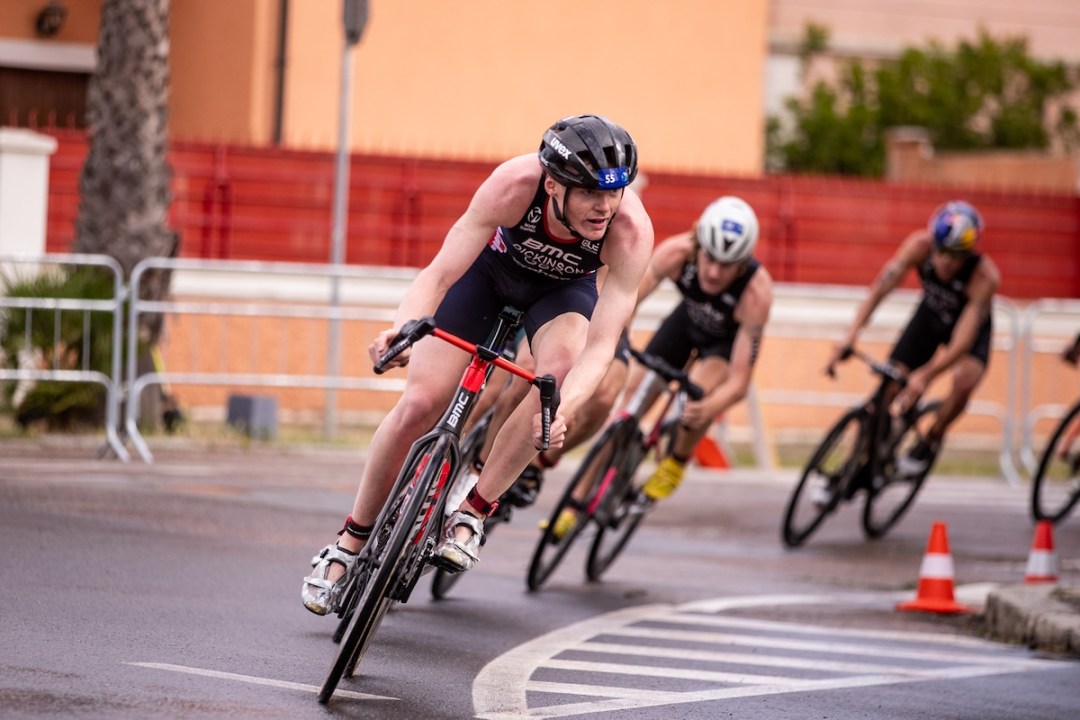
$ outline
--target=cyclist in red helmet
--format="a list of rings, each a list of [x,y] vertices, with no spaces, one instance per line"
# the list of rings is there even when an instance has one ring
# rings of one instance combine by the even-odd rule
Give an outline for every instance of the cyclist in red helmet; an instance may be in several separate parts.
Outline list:
[[[373,361],[382,356],[405,321],[432,314],[440,327],[473,342],[483,342],[499,311],[508,304],[524,312],[524,329],[539,374],[552,373],[559,382],[562,403],[551,429],[553,446],[562,444],[566,419],[592,396],[613,357],[620,334],[630,319],[653,244],[653,226],[638,196],[627,188],[638,171],[637,146],[624,128],[596,114],[560,119],[545,132],[538,152],[506,160],[480,185],[463,215],[454,223],[431,264],[419,272],[400,305],[392,326],[378,335],[368,349]],[[338,539],[313,558],[313,570],[302,584],[304,606],[319,615],[338,608],[340,589],[337,583],[363,546],[411,443],[437,421],[468,362],[467,354],[428,337],[397,358],[396,365],[409,365],[405,391],[374,434],[352,510]],[[482,518],[536,454],[541,428],[537,395],[531,392],[502,426],[475,488],[447,520],[444,540],[435,552],[446,569],[467,570],[476,562],[482,534]],[[600,266],[608,266],[605,281],[598,291],[595,276]]]
[[[960,416],[986,372],[992,337],[991,309],[993,297],[1000,284],[1000,271],[988,256],[977,251],[984,226],[980,213],[969,203],[955,199],[940,206],[932,214],[927,227],[911,233],[880,272],[868,296],[859,307],[851,327],[835,348],[827,367],[827,372],[839,361],[847,348],[852,347],[882,300],[899,285],[911,269],[917,272],[924,291],[921,301],[890,355],[890,361],[908,373],[906,385],[895,398],[896,408],[902,412],[913,406],[932,381],[947,371],[952,373],[952,387],[924,440],[898,461],[904,475],[915,475],[928,469],[936,458],[948,427]]]

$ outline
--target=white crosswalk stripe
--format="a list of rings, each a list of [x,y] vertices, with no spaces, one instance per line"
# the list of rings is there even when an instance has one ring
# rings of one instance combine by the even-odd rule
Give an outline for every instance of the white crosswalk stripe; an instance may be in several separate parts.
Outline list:
[[[484,667],[473,687],[476,715],[487,720],[518,718],[556,718],[655,706],[703,702],[784,693],[808,692],[1022,672],[1057,666],[1053,661],[1029,658],[1016,650],[970,637],[836,628],[723,615],[732,608],[798,602],[876,604],[889,608],[895,596],[883,594],[806,598],[784,597],[706,601],[677,607],[657,605],[628,609],[563,628],[511,650]]]

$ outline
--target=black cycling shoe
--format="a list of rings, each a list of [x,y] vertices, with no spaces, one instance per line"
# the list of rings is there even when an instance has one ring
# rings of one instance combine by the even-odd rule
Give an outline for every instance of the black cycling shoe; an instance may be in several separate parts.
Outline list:
[[[503,500],[509,504],[521,508],[527,507],[535,502],[543,482],[543,471],[529,464],[522,472],[512,485],[503,495]]]
[[[898,459],[897,468],[902,476],[911,477],[926,473],[934,461],[940,449],[941,440],[920,439],[909,454]]]

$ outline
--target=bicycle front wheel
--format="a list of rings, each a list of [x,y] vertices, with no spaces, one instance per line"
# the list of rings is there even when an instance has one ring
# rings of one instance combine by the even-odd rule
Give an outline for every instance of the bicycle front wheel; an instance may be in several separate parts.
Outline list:
[[[861,446],[866,411],[856,409],[848,412],[833,426],[807,462],[800,479],[793,491],[786,508],[782,529],[782,538],[785,545],[794,548],[802,544],[838,506],[845,497],[851,478],[858,472],[860,463],[857,454]]]
[[[353,676],[357,667],[394,598],[401,590],[405,579],[410,576],[410,564],[420,559],[420,553],[415,541],[426,536],[425,523],[438,522],[439,518],[431,518],[429,491],[443,479],[452,462],[449,440],[440,438],[421,451],[412,453],[410,461],[399,476],[381,518],[381,522],[368,541],[367,566],[372,569],[370,577],[362,591],[348,631],[341,643],[334,663],[318,694],[319,703],[328,702],[341,678]]]
[[[625,449],[612,464],[610,481],[605,483],[594,513],[597,532],[591,545],[586,565],[586,575],[589,581],[598,582],[625,548],[651,506],[651,502],[642,496],[634,482],[634,476],[647,452],[640,432],[635,424],[623,431],[630,436],[623,445]],[[665,439],[661,440],[661,446],[669,446],[670,434],[665,434]],[[670,430],[674,433],[674,424]]]
[[[1056,523],[1063,519],[1080,500],[1080,447],[1074,447],[1080,434],[1080,402],[1077,402],[1060,422],[1043,452],[1032,486],[1031,510],[1035,522],[1044,520]]]
[[[613,464],[620,438],[619,422],[609,426],[594,443],[572,477],[559,501],[555,506],[542,532],[532,557],[527,575],[527,586],[530,591],[537,591],[549,577],[565,556],[570,547],[588,524],[590,508],[605,477],[614,472]],[[560,526],[560,517],[573,518],[573,522],[566,521]]]
[[[879,468],[872,479],[863,510],[862,527],[867,538],[876,539],[884,536],[899,520],[910,507],[921,488],[936,458],[931,458],[924,470],[907,476],[900,472],[897,460],[908,454],[919,442],[924,441],[941,405],[940,401],[932,401],[918,407],[913,420],[904,425],[899,435],[890,440],[890,451],[881,458]]]

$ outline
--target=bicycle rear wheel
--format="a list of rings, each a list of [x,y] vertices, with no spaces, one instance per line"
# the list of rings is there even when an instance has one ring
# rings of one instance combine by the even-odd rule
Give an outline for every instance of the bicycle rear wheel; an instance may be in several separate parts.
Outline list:
[[[621,438],[620,423],[614,423],[604,430],[591,447],[571,479],[559,501],[555,506],[542,532],[533,554],[527,575],[527,586],[530,591],[537,591],[549,577],[565,556],[570,547],[588,524],[589,510],[605,477],[614,472],[613,464],[617,455],[617,449]],[[576,522],[561,535],[556,535],[557,521],[565,510],[576,514]]]
[[[1076,440],[1080,422],[1080,402],[1077,402],[1060,422],[1044,450],[1036,473],[1032,482],[1031,512],[1035,521],[1045,520],[1056,523],[1065,518],[1080,500],[1080,447],[1068,447],[1078,444]]]
[[[880,458],[880,466],[871,481],[863,510],[862,527],[867,538],[876,539],[884,536],[899,520],[910,507],[934,464],[936,457],[932,458],[924,470],[913,475],[901,475],[896,461],[909,453],[920,441],[924,440],[940,406],[940,401],[932,401],[918,407],[913,420],[904,425],[898,437],[890,438],[890,451]]]
[[[318,694],[319,703],[328,702],[341,678],[353,675],[391,603],[400,592],[412,563],[418,561],[420,550],[416,542],[427,536],[425,523],[439,522],[439,518],[431,518],[429,491],[440,482],[452,463],[448,439],[440,438],[424,449],[411,454],[411,459],[399,477],[382,517],[381,523],[369,539],[370,551],[367,555],[367,564],[373,572],[362,591],[348,631],[340,645],[336,658]]]
[[[805,466],[800,479],[793,491],[786,508],[782,529],[782,538],[785,545],[793,548],[802,544],[838,506],[845,496],[851,481],[858,471],[861,464],[857,456],[862,440],[866,411],[860,408],[849,411],[830,429]]]
[[[620,458],[611,464],[615,474],[602,490],[603,495],[599,500],[593,515],[597,531],[590,548],[586,566],[586,575],[589,581],[599,581],[625,548],[651,506],[651,502],[643,497],[634,481],[634,476],[647,451],[640,431],[635,423],[624,431],[629,437],[622,445],[623,451]],[[665,436],[659,444],[665,447],[670,446],[670,437]],[[674,432],[675,426],[671,424],[670,433]]]

